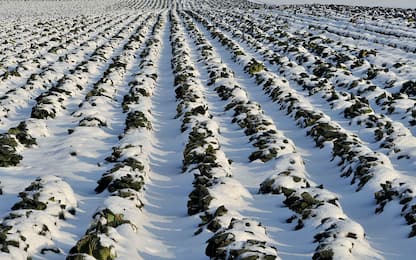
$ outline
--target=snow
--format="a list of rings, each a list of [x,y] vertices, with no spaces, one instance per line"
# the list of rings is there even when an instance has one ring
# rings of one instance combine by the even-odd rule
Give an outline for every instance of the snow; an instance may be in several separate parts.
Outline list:
[[[336,259],[413,259],[416,230],[414,204],[416,155],[415,98],[414,86],[416,29],[412,11],[340,7],[302,6],[278,8],[254,8],[245,1],[187,0],[172,3],[166,0],[32,1],[0,1],[0,126],[1,131],[0,159],[0,239],[0,259],[59,259],[83,256],[87,259],[98,259],[97,250],[113,259],[181,259],[234,258],[309,259],[332,253]],[[353,1],[348,4],[416,7],[411,1]],[[300,3],[296,1],[260,1],[279,4]]]

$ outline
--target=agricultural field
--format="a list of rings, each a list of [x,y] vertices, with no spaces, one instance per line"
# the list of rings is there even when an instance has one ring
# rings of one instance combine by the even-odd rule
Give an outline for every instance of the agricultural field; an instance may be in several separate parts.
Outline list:
[[[62,0],[0,1],[0,259],[98,259],[362,259],[414,259],[416,252],[416,69],[416,9],[335,5],[282,5],[236,0]]]

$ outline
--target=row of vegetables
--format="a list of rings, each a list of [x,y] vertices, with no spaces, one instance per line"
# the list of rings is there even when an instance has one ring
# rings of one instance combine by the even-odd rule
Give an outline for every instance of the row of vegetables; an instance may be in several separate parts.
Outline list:
[[[62,84],[69,75],[73,75],[76,71],[80,71],[82,67],[88,65],[87,61],[94,58],[92,57],[97,55],[99,50],[105,48],[105,45],[109,45],[109,40],[112,38],[116,39],[123,30],[133,19],[126,16],[122,16],[107,24],[102,26],[92,37],[87,36],[80,38],[80,41],[75,42],[71,47],[61,53],[55,55],[53,62],[43,64],[39,69],[35,69],[23,74],[17,83],[11,79],[10,83],[10,87],[5,87],[6,90],[1,98],[2,110],[1,112],[3,128],[13,123],[16,114],[20,114],[25,111],[25,108],[33,104],[33,99],[39,99],[42,94],[51,89]]]
[[[170,0],[120,0],[122,1],[118,1],[113,5],[110,8],[118,10],[122,9],[133,10],[145,10],[143,9],[151,10],[155,10],[166,9],[170,6],[172,1]]]
[[[19,39],[5,39],[2,45],[3,47],[1,61],[1,73],[0,79],[4,85],[4,81],[23,77],[27,77],[27,74],[33,71],[38,67],[47,65],[55,61],[59,60],[59,55],[76,47],[82,42],[82,40],[101,31],[101,27],[106,26],[111,20],[106,17],[86,17],[84,18],[63,19],[64,22],[57,21],[39,22],[32,27],[29,31],[32,35],[40,35],[29,40],[22,38],[23,42],[19,42]],[[15,54],[18,50],[18,55]]]
[[[182,131],[189,136],[183,154],[183,174],[194,174],[193,191],[189,194],[188,209],[188,215],[200,214],[201,222],[195,234],[197,235],[204,231],[213,233],[212,237],[207,241],[206,255],[214,259],[258,258],[271,259],[277,259],[277,250],[271,245],[265,229],[260,223],[252,219],[246,218],[239,214],[237,204],[241,203],[242,195],[247,192],[239,182],[232,178],[230,163],[222,149],[219,139],[220,127],[209,111],[208,104],[204,94],[205,90],[197,76],[197,71],[191,57],[191,50],[189,44],[186,40],[186,32],[177,13],[172,12],[171,19],[172,65],[175,78],[175,91],[178,102],[177,109],[177,117],[182,120]],[[222,204],[224,200],[234,202],[231,206]]]
[[[224,107],[224,112],[233,114],[230,123],[242,129],[251,148],[247,163],[275,163],[275,173],[269,176],[259,185],[256,196],[264,196],[268,201],[282,195],[284,204],[293,214],[284,222],[295,231],[314,230],[310,240],[317,244],[311,255],[313,259],[354,258],[381,258],[368,241],[362,226],[347,216],[335,194],[311,180],[295,141],[288,138],[258,103],[250,99],[250,91],[262,91],[315,142],[316,146],[330,152],[329,157],[338,163],[341,177],[349,179],[358,192],[374,199],[375,213],[381,214],[389,203],[400,204],[400,214],[409,226],[409,237],[416,237],[416,207],[413,202],[416,183],[411,171],[404,171],[414,165],[416,143],[412,132],[415,120],[414,85],[411,80],[402,80],[400,70],[410,66],[390,63],[382,66],[372,64],[379,52],[350,45],[341,46],[334,40],[318,35],[319,8],[299,9],[299,21],[284,12],[294,9],[276,8],[281,16],[274,15],[260,5],[243,1],[225,2],[211,1],[186,1],[174,4],[169,12],[103,17],[76,18],[72,23],[60,22],[57,30],[46,21],[48,45],[38,44],[41,38],[31,34],[27,41],[43,48],[28,50],[26,57],[10,58],[8,45],[0,51],[4,72],[1,80],[7,90],[0,99],[3,108],[2,115],[5,132],[0,135],[0,167],[18,166],[23,160],[22,151],[29,148],[37,149],[36,128],[46,128],[49,121],[69,114],[76,124],[68,132],[68,136],[110,129],[117,115],[125,117],[124,128],[118,135],[118,143],[105,159],[106,170],[98,180],[95,189],[96,196],[103,199],[99,207],[88,214],[93,215],[90,225],[69,252],[63,252],[56,241],[67,219],[74,219],[78,210],[76,193],[63,177],[46,175],[38,178],[18,194],[18,200],[0,222],[0,256],[6,258],[29,258],[36,254],[68,254],[66,259],[82,259],[90,256],[96,259],[135,258],[141,249],[125,237],[140,237],[140,217],[145,206],[143,201],[145,185],[151,181],[150,156],[153,127],[152,96],[160,77],[158,68],[163,48],[170,43],[172,50],[171,64],[174,80],[172,95],[177,95],[176,119],[181,121],[181,131],[186,140],[183,151],[182,172],[194,178],[186,207],[189,216],[197,216],[201,219],[193,235],[210,234],[204,254],[213,259],[279,259],[278,248],[268,232],[272,227],[261,224],[259,219],[246,216],[241,212],[254,194],[233,176],[232,162],[222,148],[221,122],[211,111],[213,104],[206,99],[206,94],[214,94]],[[359,31],[378,36],[383,25],[386,39],[399,36],[411,38],[412,26],[399,32],[394,31],[394,26],[365,20]],[[239,84],[234,71],[223,60],[215,46],[219,42],[257,88],[253,90]],[[170,1],[133,1],[125,0],[111,7],[117,9],[163,9],[171,5]],[[344,23],[357,23],[346,18],[353,10],[331,6],[325,21],[340,20]],[[314,27],[311,31],[292,30],[287,26],[311,22]],[[8,31],[3,33],[6,41],[13,43],[23,40],[15,33]],[[15,121],[14,116],[22,114],[22,107],[31,108],[29,119]],[[399,75],[389,86],[379,83],[391,77],[391,73]],[[217,7],[231,8],[240,7],[249,12],[222,10]],[[356,130],[363,125],[372,138]],[[163,41],[167,26],[171,42]],[[396,12],[390,15],[403,20],[403,14]],[[345,123],[338,123],[338,113]],[[208,76],[206,81],[202,80],[201,73]],[[74,150],[70,156],[78,156]]]
[[[341,82],[339,75],[335,80],[328,76],[323,83],[313,83],[320,79],[310,70],[316,71],[317,67],[308,66],[312,68],[308,70],[306,65],[299,65],[295,60],[298,56],[292,59],[290,54],[283,56],[275,55],[273,52],[270,56],[264,55],[265,60],[278,60],[277,71],[284,77],[295,82],[292,86],[300,85],[296,89],[300,92],[307,90],[307,97],[316,95],[321,97],[322,101],[318,98],[317,105],[327,104],[327,108],[325,112],[335,117],[339,114],[343,116],[349,123],[342,126],[352,132],[357,127],[365,126],[366,131],[359,131],[357,136],[372,144],[375,144],[379,148],[374,150],[385,154],[392,160],[400,160],[395,162],[396,166],[400,169],[407,169],[409,165],[415,162],[415,149],[416,143],[411,131],[399,122],[393,120],[373,110],[368,101],[365,97],[357,96],[351,93],[336,89],[334,81]],[[253,48],[264,50],[264,54],[268,49],[251,41]],[[368,138],[368,133],[373,133],[373,138]],[[346,79],[342,82],[353,82]],[[238,25],[231,22],[235,27]],[[343,75],[343,71],[338,74]],[[377,92],[372,92],[373,96]],[[407,174],[411,174],[410,170]]]
[[[124,96],[120,107],[126,115],[124,132],[119,136],[119,143],[105,160],[113,166],[97,181],[96,194],[106,192],[106,198],[93,215],[93,219],[85,234],[69,252],[67,259],[77,259],[84,255],[89,255],[99,259],[113,259],[117,257],[126,257],[130,254],[135,258],[135,245],[129,241],[121,242],[119,238],[124,236],[131,237],[136,236],[137,228],[140,224],[138,218],[144,205],[142,201],[144,184],[149,178],[149,164],[150,138],[152,130],[151,99],[158,75],[155,63],[159,58],[161,45],[161,31],[166,22],[165,15],[161,14],[157,17],[148,17],[146,24],[141,30],[137,31],[134,38],[129,42],[125,52],[120,55],[116,63],[125,65],[111,68],[103,82],[95,88],[95,94],[88,95],[80,115],[86,115],[80,122],[80,126],[84,126],[83,122],[86,118],[90,119],[85,126],[90,127],[106,127],[111,118],[96,118],[101,110],[105,107],[106,103],[118,102],[112,97],[123,85],[121,79],[127,80],[128,93]],[[126,69],[130,68],[135,60],[140,60],[136,68],[132,68],[136,73],[127,78]],[[146,31],[150,24],[154,24],[151,29],[150,36],[146,39]]]
[[[342,172],[340,176],[351,178],[351,184],[357,184],[357,191],[362,191],[375,198],[377,206],[376,213],[382,212],[385,205],[391,201],[398,201],[402,206],[401,214],[406,220],[407,224],[412,226],[412,230],[409,234],[410,237],[414,236],[413,219],[414,214],[412,206],[414,183],[411,176],[400,174],[385,155],[379,152],[375,152],[354,134],[344,129],[336,122],[309,104],[305,97],[291,87],[293,83],[267,70],[262,63],[244,51],[236,41],[229,38],[201,15],[190,12],[211,33],[211,37],[217,39],[229,50],[235,61],[243,66],[248,74],[253,76],[258,84],[272,100],[280,105],[280,109],[284,110],[298,122],[299,126],[307,129],[307,134],[311,136],[319,147],[327,146],[331,148],[333,158],[337,160]],[[365,186],[370,188],[362,190]]]
[[[198,30],[191,18],[187,15],[183,14],[188,24],[188,28],[193,35],[196,45],[200,51],[209,75],[209,82],[211,86],[225,102],[225,110],[235,110],[232,121],[240,126],[244,131],[252,145],[258,149],[250,155],[249,160],[259,160],[266,162],[271,159],[276,160],[277,172],[260,184],[259,193],[264,194],[281,194],[285,196],[284,204],[295,213],[286,222],[295,223],[294,230],[300,230],[306,225],[311,225],[315,230],[314,240],[318,244],[313,255],[313,259],[324,259],[328,257],[341,257],[347,255],[362,257],[355,251],[354,247],[366,247],[371,248],[365,238],[364,232],[361,226],[347,217],[339,206],[338,199],[330,192],[324,189],[322,185],[317,185],[309,179],[304,164],[302,156],[297,152],[294,143],[277,130],[273,122],[265,116],[260,104],[254,102],[249,99],[246,91],[240,87],[234,78],[234,74],[221,60],[216,54],[203,33]],[[245,68],[246,71],[252,71],[254,64],[249,62]],[[252,156],[258,154],[262,156]]]
[[[106,127],[107,119],[95,117],[103,109],[118,102],[114,96],[122,86],[130,69],[137,72],[140,68],[131,68],[140,53],[148,52],[143,43],[148,34],[149,28],[155,20],[154,14],[145,17],[140,15],[131,20],[114,34],[110,40],[104,43],[96,50],[87,64],[92,69],[99,71],[99,68],[105,68],[100,79],[91,85],[91,76],[87,76],[89,72],[80,66],[74,73],[82,73],[75,77],[84,81],[71,82],[67,77],[67,84],[55,88],[42,97],[54,97],[62,94],[61,98],[48,104],[54,107],[49,110],[55,113],[39,118],[33,116],[32,125],[36,119],[42,121],[60,116],[59,111],[63,109],[62,103],[68,98],[85,94],[85,99],[71,115],[75,118],[80,118],[77,126],[68,130],[68,134],[72,135],[86,127]],[[14,205],[9,215],[2,220],[2,255],[7,258],[15,259],[26,258],[38,253],[45,254],[49,253],[64,254],[55,242],[59,236],[66,218],[74,218],[78,206],[74,192],[65,180],[59,177],[53,176],[43,176],[34,182],[18,195],[22,199]],[[145,171],[146,160],[140,161],[135,155],[141,157],[139,148],[142,144],[133,145],[135,139],[143,135],[134,129],[138,127],[139,118],[130,116],[137,111],[132,111],[127,115],[125,135],[120,142],[120,147],[114,149],[112,157],[117,154],[117,158],[109,157],[108,161],[117,162],[113,168],[98,181],[97,193],[107,189],[113,193],[105,203],[123,206],[114,196],[125,201],[124,209],[135,209],[140,210],[142,204],[139,197],[141,174]],[[78,259],[80,253],[92,254],[99,259],[106,259],[110,256],[115,257],[114,247],[100,247],[98,233],[103,232],[113,225],[129,223],[134,227],[131,223],[122,219],[122,214],[111,212],[118,209],[103,208],[97,211],[93,218],[97,220],[98,227],[92,223],[85,235],[70,252],[69,259]],[[17,127],[9,130],[2,140],[12,140],[17,145],[25,144],[34,146],[37,142],[27,133],[28,127],[24,121]],[[153,30],[155,35],[146,47],[151,47],[154,43],[153,52],[157,52],[157,31],[163,21],[159,19],[159,23],[155,25]],[[98,216],[107,218],[111,223],[102,228]],[[149,74],[138,74],[136,80],[147,78]],[[105,188],[101,189],[103,180],[109,180],[109,177],[115,178],[105,184]],[[4,149],[12,147],[8,144],[2,144]],[[138,91],[133,85],[131,92]],[[141,137],[136,143],[146,139]],[[77,156],[76,152],[72,152],[71,156]],[[73,86],[65,90],[64,86]],[[141,65],[145,68],[145,61]],[[12,163],[8,161],[2,163]]]
[[[23,146],[30,147],[36,145],[36,140],[27,132],[31,127],[26,125],[32,125],[43,124],[45,119],[53,119],[62,112],[66,110],[67,100],[72,97],[79,95],[89,87],[91,80],[95,78],[96,74],[101,75],[100,69],[108,65],[109,69],[117,65],[112,58],[116,50],[129,45],[121,43],[126,41],[130,36],[134,34],[133,28],[142,20],[141,16],[138,16],[134,19],[129,21],[126,25],[119,29],[111,36],[110,40],[105,41],[92,52],[88,58],[78,63],[71,73],[64,75],[60,78],[45,91],[40,91],[40,94],[34,98],[36,104],[32,107],[31,112],[30,119],[20,122],[17,127],[12,127],[5,133],[1,134],[2,140],[0,149],[2,157],[0,158],[1,164],[4,167],[17,165],[23,158],[19,153]],[[16,94],[12,100],[23,97]],[[101,82],[98,79],[94,86]],[[36,86],[38,82],[32,84]]]

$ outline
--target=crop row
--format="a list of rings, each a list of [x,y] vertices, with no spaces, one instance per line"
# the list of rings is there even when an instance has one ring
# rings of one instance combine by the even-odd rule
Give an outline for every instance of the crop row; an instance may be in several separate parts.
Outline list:
[[[313,45],[309,39],[305,40],[299,36],[290,36],[285,31],[280,31],[280,38],[267,38],[268,32],[260,26],[250,23],[241,23],[240,19],[231,19],[221,25],[229,29],[233,27],[241,28],[242,32],[233,30],[233,34],[240,37],[244,32],[244,41],[257,50],[261,50],[264,59],[277,66],[276,70],[299,83],[303,89],[308,90],[310,95],[323,90],[327,92],[323,97],[332,100],[343,99],[353,103],[348,106],[345,102],[337,107],[344,108],[346,117],[356,117],[358,110],[372,112],[374,107],[374,111],[391,114],[395,113],[396,117],[401,116],[405,125],[414,125],[416,115],[414,111],[415,103],[412,92],[412,81],[401,81],[403,85],[395,87],[396,91],[392,92],[372,84],[373,79],[378,81],[378,73],[389,69],[379,69],[368,63],[363,67],[362,59],[352,58],[339,53],[331,53],[330,48],[315,45],[316,36],[312,36]],[[362,49],[356,51],[359,57],[366,56],[366,50]],[[392,120],[386,119],[380,115],[376,115],[379,121],[387,121],[390,125]],[[357,73],[347,71],[346,67],[358,67]],[[332,58],[336,59],[338,64],[334,65],[327,61]],[[404,133],[404,126],[399,126],[396,132]],[[317,53],[313,50],[319,50],[316,56],[309,52]],[[392,77],[382,76],[382,78],[396,78]],[[372,98],[376,102],[369,103]]]
[[[80,37],[83,37],[89,33],[93,32],[110,21],[104,17],[100,19],[94,19],[91,17],[90,19],[76,20],[75,18],[74,24],[69,23],[65,23],[60,26],[45,28],[40,33],[40,38],[38,42],[26,42],[22,44],[24,48],[19,50],[19,55],[16,55],[16,51],[14,48],[14,42],[12,41],[8,44],[4,44],[4,46],[12,45],[7,56],[2,58],[0,62],[2,72],[0,76],[0,80],[4,81],[11,78],[21,77],[25,71],[31,71],[38,66],[41,66],[54,60],[54,56],[58,58],[57,54],[65,50],[70,46],[77,46]],[[43,26],[42,22],[37,26]]]
[[[101,29],[99,33],[92,37],[85,37],[84,41],[77,42],[58,56],[56,62],[42,65],[39,70],[31,70],[29,75],[25,76],[21,75],[23,80],[18,84],[14,83],[1,98],[1,103],[2,107],[1,116],[9,120],[13,120],[18,112],[22,112],[23,108],[44,90],[55,86],[63,79],[65,74],[70,74],[77,70],[81,65],[85,64],[85,59],[91,58],[94,53],[103,46],[104,43],[108,42],[110,38],[115,37],[123,30],[118,26],[126,25],[121,18],[111,22]],[[7,123],[3,120],[3,124]],[[126,20],[131,22],[131,19]]]
[[[56,85],[51,86],[47,91],[43,92],[35,99],[37,103],[32,107],[31,116],[31,122],[51,118],[55,118],[61,111],[66,110],[66,102],[68,98],[78,95],[89,85],[89,81],[95,75],[91,75],[91,71],[98,71],[100,74],[100,68],[106,65],[110,68],[120,65],[111,59],[115,49],[119,49],[128,48],[128,38],[132,33],[133,28],[139,26],[134,24],[139,22],[141,17],[139,16],[127,24],[114,35],[110,41],[104,43],[96,48],[94,52],[87,61],[83,61],[75,67],[71,74],[66,74],[56,82]],[[10,128],[7,133],[2,134],[1,153],[2,153],[1,164],[4,167],[17,165],[23,157],[18,154],[18,150],[22,150],[21,145],[28,147],[35,145],[36,142],[27,132],[26,126],[28,122],[22,121],[19,126]],[[99,85],[101,78],[96,81],[95,86]],[[93,88],[90,93],[95,93]],[[120,44],[125,40],[126,44]],[[135,40],[132,37],[130,41]],[[104,77],[106,76],[106,72],[104,72]]]
[[[345,6],[329,5],[325,6],[321,5],[312,5],[307,8],[297,7],[299,8],[293,8],[288,12],[298,11],[300,14],[310,16],[319,16],[321,13],[325,15],[325,19],[339,21],[343,24],[351,23],[369,31],[399,37],[403,36],[408,37],[414,37],[414,34],[408,32],[414,32],[414,25],[415,12],[411,9],[406,10],[404,9],[394,8],[372,7],[372,8],[361,6]]]
[[[209,112],[207,102],[204,97],[204,90],[196,76],[197,72],[190,56],[192,51],[185,39],[185,33],[179,18],[176,13],[171,13],[171,21],[172,63],[175,79],[175,90],[178,101],[178,118],[181,118],[183,123],[182,130],[188,132],[188,140],[184,152],[183,168],[184,174],[194,174],[194,190],[189,194],[188,207],[188,215],[200,214],[201,222],[197,235],[207,229],[215,234],[207,241],[206,255],[214,259],[223,259],[251,257],[273,259],[277,258],[277,251],[270,243],[270,239],[267,235],[264,227],[256,221],[240,216],[234,205],[224,205],[224,200],[231,199],[235,202],[242,199],[237,197],[247,192],[239,182],[233,179],[229,161],[221,148],[219,140],[219,127],[215,120]],[[233,190],[232,194],[227,192]]]
[[[136,24],[141,20],[139,16],[128,25],[119,31],[119,35],[111,43],[117,49],[121,49],[124,51],[110,62],[107,69],[104,73],[104,77],[100,83],[95,85],[106,89],[113,86],[113,91],[119,87],[121,82],[116,79],[125,74],[127,64],[134,60],[135,56],[130,53],[136,49],[140,48],[143,39],[148,29],[151,19],[139,26]],[[21,239],[25,242],[26,236],[30,237],[26,244],[22,243],[11,243],[15,241],[8,238],[4,240],[5,250],[13,257],[19,257],[25,255],[29,256],[33,255],[41,246],[45,247],[41,250],[42,255],[48,251],[56,253],[63,253],[59,248],[51,247],[46,247],[46,245],[54,245],[49,240],[53,240],[58,234],[59,228],[49,224],[52,223],[57,223],[40,211],[39,214],[36,210],[35,219],[29,218],[29,213],[26,214],[28,219],[19,220],[24,227],[29,226],[37,222],[41,223],[45,222],[45,224],[37,228],[38,224],[34,225],[33,230],[25,230],[25,236]],[[34,190],[34,192],[27,195],[23,193],[19,195],[24,201],[20,203],[23,209],[28,209],[45,210],[44,196],[39,197],[37,190],[43,186],[37,184],[36,189],[30,187],[25,190],[30,191]],[[91,104],[89,111],[93,113],[94,109],[103,108],[104,99],[101,103],[96,96],[96,104],[92,105],[93,101],[89,91],[86,95],[86,100],[80,106],[74,116],[82,114],[86,103]],[[61,189],[64,191],[68,189],[55,181],[56,177],[49,177],[44,180],[52,178],[50,182],[51,189],[56,189],[57,193]],[[104,61],[110,58],[112,51],[102,52],[99,51],[95,58],[100,61]],[[9,133],[15,135],[17,139],[21,134],[19,131],[27,130],[25,125],[20,124],[17,128],[13,129],[14,133],[9,130]],[[23,233],[18,230],[10,230],[8,227],[10,221],[5,222],[4,234],[8,237],[16,232]],[[87,121],[88,114],[86,117],[80,120],[78,127],[93,126],[82,123]],[[47,213],[54,216],[59,214],[59,218],[65,219],[64,213],[55,212]],[[73,215],[76,202],[72,202],[68,209]],[[48,240],[40,239],[30,234],[37,234],[37,229],[39,229],[39,236],[45,236]],[[52,195],[46,199],[53,201],[55,197],[59,203],[59,194],[55,196]],[[6,246],[10,245],[17,247],[24,251],[21,252]],[[72,134],[80,129],[70,129],[67,133]],[[11,216],[17,215],[16,219],[22,214],[12,211]],[[110,44],[101,50],[112,49]],[[103,82],[111,82],[115,84],[108,84],[105,88]],[[126,66],[114,66],[114,64],[122,64],[125,62]],[[62,202],[62,210],[67,206]],[[33,248],[28,252],[28,245]],[[15,206],[11,209],[16,210],[18,206]],[[37,218],[43,218],[46,220],[40,220]],[[76,156],[75,152],[71,155]],[[77,88],[78,93],[81,90]],[[53,231],[52,235],[49,230]],[[42,181],[41,178],[38,182]]]
[[[110,8],[113,8],[119,10],[119,9],[138,10],[152,10],[165,9],[169,7],[170,7],[172,1],[170,0],[121,0],[123,1],[119,1]]]
[[[294,215],[287,220],[288,223],[297,222],[294,230],[300,230],[307,224],[312,225],[317,230],[314,238],[318,245],[314,254],[313,259],[322,259],[329,256],[338,257],[348,254],[357,254],[354,247],[370,247],[366,241],[364,231],[361,226],[348,218],[342,211],[339,205],[338,200],[332,193],[324,189],[322,185],[317,185],[308,179],[302,156],[296,150],[293,142],[277,130],[273,122],[267,119],[259,104],[251,101],[248,97],[247,92],[238,85],[234,78],[234,73],[223,64],[203,35],[194,25],[191,19],[186,16],[188,28],[192,31],[210,76],[210,82],[221,98],[226,101],[225,110],[233,108],[235,112],[232,119],[242,127],[252,143],[256,147],[264,154],[261,149],[268,146],[273,146],[273,157],[277,159],[278,172],[267,178],[260,186],[259,193],[283,194],[286,198],[284,202],[287,207],[293,211]],[[253,159],[251,155],[249,160],[258,159],[265,161],[262,157]],[[267,160],[272,158],[268,155]]]
[[[416,223],[412,220],[414,215],[412,204],[414,185],[410,177],[402,175],[394,169],[389,159],[384,155],[373,151],[368,147],[355,135],[343,129],[326,115],[315,108],[308,105],[306,100],[290,87],[289,83],[285,78],[280,78],[263,67],[259,70],[253,70],[252,64],[262,64],[253,57],[245,53],[243,49],[234,41],[230,39],[206,20],[200,16],[194,15],[211,33],[212,37],[217,39],[228,48],[235,61],[242,65],[248,74],[255,77],[257,84],[262,87],[272,100],[280,104],[280,109],[284,110],[297,121],[300,127],[307,128],[307,132],[315,141],[317,146],[322,147],[327,146],[331,147],[333,159],[337,158],[339,166],[341,167],[343,177],[351,177],[351,184],[358,182],[357,192],[362,190],[364,186],[371,187],[364,192],[370,195],[371,190],[378,206],[375,213],[381,213],[385,204],[393,200],[400,202],[403,206],[402,207],[401,215],[406,218],[408,225]],[[414,232],[411,232],[409,236],[414,236]],[[380,191],[375,187],[381,187]]]
[[[263,54],[261,55],[267,60],[271,60],[276,63],[279,74],[295,82],[300,86],[300,90],[304,90],[308,91],[308,96],[319,95],[323,100],[318,103],[323,104],[328,104],[330,110],[343,115],[345,119],[349,120],[349,125],[364,126],[369,130],[365,132],[373,132],[374,137],[372,142],[376,142],[382,149],[381,151],[389,156],[395,155],[400,159],[405,158],[409,160],[401,164],[406,165],[415,160],[414,153],[416,142],[411,132],[402,124],[374,111],[366,98],[352,94],[348,92],[340,91],[335,88],[335,84],[347,84],[344,82],[357,82],[356,78],[345,76],[345,70],[339,70],[324,63],[309,53],[300,51],[298,54],[296,48],[288,52],[282,51],[278,53],[263,46],[252,36],[247,42],[256,50],[261,49]],[[222,24],[229,29],[239,27],[240,21],[229,21],[228,25]],[[242,34],[234,31],[235,36]],[[252,33],[244,31],[248,36]],[[254,24],[249,28],[256,28]],[[374,88],[371,89],[375,95]]]
[[[27,21],[32,22],[33,20],[60,19],[69,17],[73,17],[81,15],[87,16],[107,14],[112,14],[115,10],[111,6],[118,0],[95,0],[85,1],[81,0],[63,1],[43,1],[31,0],[27,1],[23,0],[17,0],[13,1],[1,1],[0,18],[0,22],[3,21],[7,24],[9,24],[10,20],[19,19],[26,22]]]
[[[54,176],[44,176],[34,181],[19,194],[20,201],[14,204],[9,213],[0,223],[0,256],[5,259],[26,259],[38,252],[44,254],[49,251],[56,253],[62,253],[55,243],[53,238],[59,235],[59,230],[64,224],[65,219],[76,214],[77,202],[74,192],[71,187],[61,178]]]
[[[67,259],[77,259],[83,255],[89,255],[99,259],[113,259],[126,253],[125,249],[130,248],[127,253],[134,255],[134,245],[119,242],[118,237],[128,235],[135,236],[138,224],[137,217],[144,205],[142,201],[143,186],[148,178],[149,170],[148,152],[151,144],[147,141],[152,131],[150,110],[152,93],[157,79],[154,63],[160,53],[159,49],[161,44],[160,35],[161,29],[165,22],[165,16],[159,15],[150,36],[143,45],[146,33],[143,28],[136,33],[133,41],[128,44],[129,48],[119,56],[118,62],[126,66],[111,68],[107,78],[110,84],[102,83],[96,95],[89,95],[85,102],[89,104],[95,103],[95,107],[89,106],[84,112],[96,109],[96,115],[104,109],[107,102],[117,102],[109,94],[113,93],[123,85],[119,74],[125,75],[127,67],[138,72],[129,79],[125,76],[130,89],[124,97],[123,102],[120,106],[124,112],[128,112],[125,121],[124,133],[120,135],[119,145],[113,148],[112,154],[106,158],[107,162],[114,165],[97,181],[96,193],[103,193],[106,189],[109,193],[102,206],[93,214],[93,220],[85,234],[70,251]],[[107,127],[105,118],[93,118],[84,124],[80,120],[80,126],[95,127]],[[141,59],[137,69],[131,67],[133,60]],[[147,24],[151,23],[154,19],[147,19]],[[139,50],[141,51],[136,55],[131,55]]]
[[[356,40],[363,40],[377,44],[387,45],[407,52],[414,52],[415,48],[416,47],[412,41],[412,37],[404,37],[402,42],[398,37],[397,33],[391,34],[388,33],[389,29],[384,27],[379,28],[374,26],[367,26],[364,22],[364,24],[355,23],[357,18],[352,17],[350,21],[345,22],[337,18],[333,19],[320,16],[319,12],[316,12],[312,15],[305,14],[300,12],[294,17],[292,12],[278,12],[280,16],[290,21],[296,22],[299,21],[303,23],[308,23],[311,28],[322,30],[327,32],[346,37],[350,37]],[[413,34],[402,33],[401,35],[411,36]]]

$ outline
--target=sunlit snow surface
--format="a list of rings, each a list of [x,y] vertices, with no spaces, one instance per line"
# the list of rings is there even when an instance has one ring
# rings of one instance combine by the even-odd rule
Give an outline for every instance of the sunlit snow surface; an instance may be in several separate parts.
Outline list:
[[[412,89],[416,71],[416,28],[414,18],[396,10],[314,6],[288,6],[271,9],[241,1],[197,0],[170,1],[166,0],[132,0],[0,1],[0,134],[9,133],[19,140],[14,152],[23,157],[17,166],[0,167],[0,259],[64,259],[75,245],[93,233],[115,259],[203,259],[222,250],[206,252],[208,240],[230,234],[236,241],[223,247],[238,253],[242,247],[283,259],[309,259],[321,249],[331,249],[336,259],[412,259],[415,254],[415,237],[409,238],[415,216],[416,164],[416,102]],[[339,4],[416,7],[416,3],[408,1],[379,1],[343,1]],[[275,4],[334,3],[338,1],[252,0]],[[36,138],[37,145],[25,145],[15,126],[24,121],[25,136]],[[2,140],[0,144],[3,150],[11,145]],[[385,199],[377,205],[375,195]],[[407,94],[401,93],[407,83]],[[329,128],[320,132],[321,125]]]

